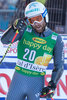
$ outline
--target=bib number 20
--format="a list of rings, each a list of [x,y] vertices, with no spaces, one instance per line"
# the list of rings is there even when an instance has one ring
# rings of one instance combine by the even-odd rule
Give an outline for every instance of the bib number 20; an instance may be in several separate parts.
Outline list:
[[[36,54],[36,51],[32,50],[31,51],[27,48],[26,47],[24,53],[25,51],[25,53],[23,57],[23,59],[31,61],[35,61],[34,60]]]

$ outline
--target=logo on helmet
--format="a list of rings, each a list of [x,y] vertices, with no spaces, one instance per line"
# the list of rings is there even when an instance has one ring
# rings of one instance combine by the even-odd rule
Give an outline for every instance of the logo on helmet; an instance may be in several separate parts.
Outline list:
[[[37,5],[36,1],[35,3],[31,3],[29,6],[29,10],[31,7],[36,7],[36,3]]]
[[[26,12],[26,14],[28,14],[32,12],[39,11],[41,10],[38,8],[34,8],[36,9],[32,9]]]

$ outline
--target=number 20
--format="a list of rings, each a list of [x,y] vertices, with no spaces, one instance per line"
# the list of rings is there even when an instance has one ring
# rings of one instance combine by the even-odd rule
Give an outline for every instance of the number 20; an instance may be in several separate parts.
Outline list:
[[[25,50],[25,55],[24,53],[23,59],[26,59],[27,61],[27,57],[25,56],[29,55],[29,61],[33,61],[35,57],[36,53],[36,51],[32,50],[30,51],[27,47]]]

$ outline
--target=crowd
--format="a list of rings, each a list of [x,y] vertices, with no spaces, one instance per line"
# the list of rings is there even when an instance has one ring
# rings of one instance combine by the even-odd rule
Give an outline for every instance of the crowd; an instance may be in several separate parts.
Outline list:
[[[15,9],[15,5],[17,1],[18,0],[0,0],[0,9]]]
[[[7,29],[10,22],[11,18],[13,14],[13,12],[12,11],[16,9],[15,4],[15,2],[10,2],[13,1],[18,1],[16,0],[0,0],[0,29],[5,30]]]

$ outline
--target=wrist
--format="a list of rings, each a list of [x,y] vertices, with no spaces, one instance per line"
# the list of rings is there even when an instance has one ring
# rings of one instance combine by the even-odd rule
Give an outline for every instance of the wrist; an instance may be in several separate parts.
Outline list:
[[[51,80],[48,84],[48,88],[49,87],[54,90],[55,90],[56,86],[56,84],[52,81]]]

